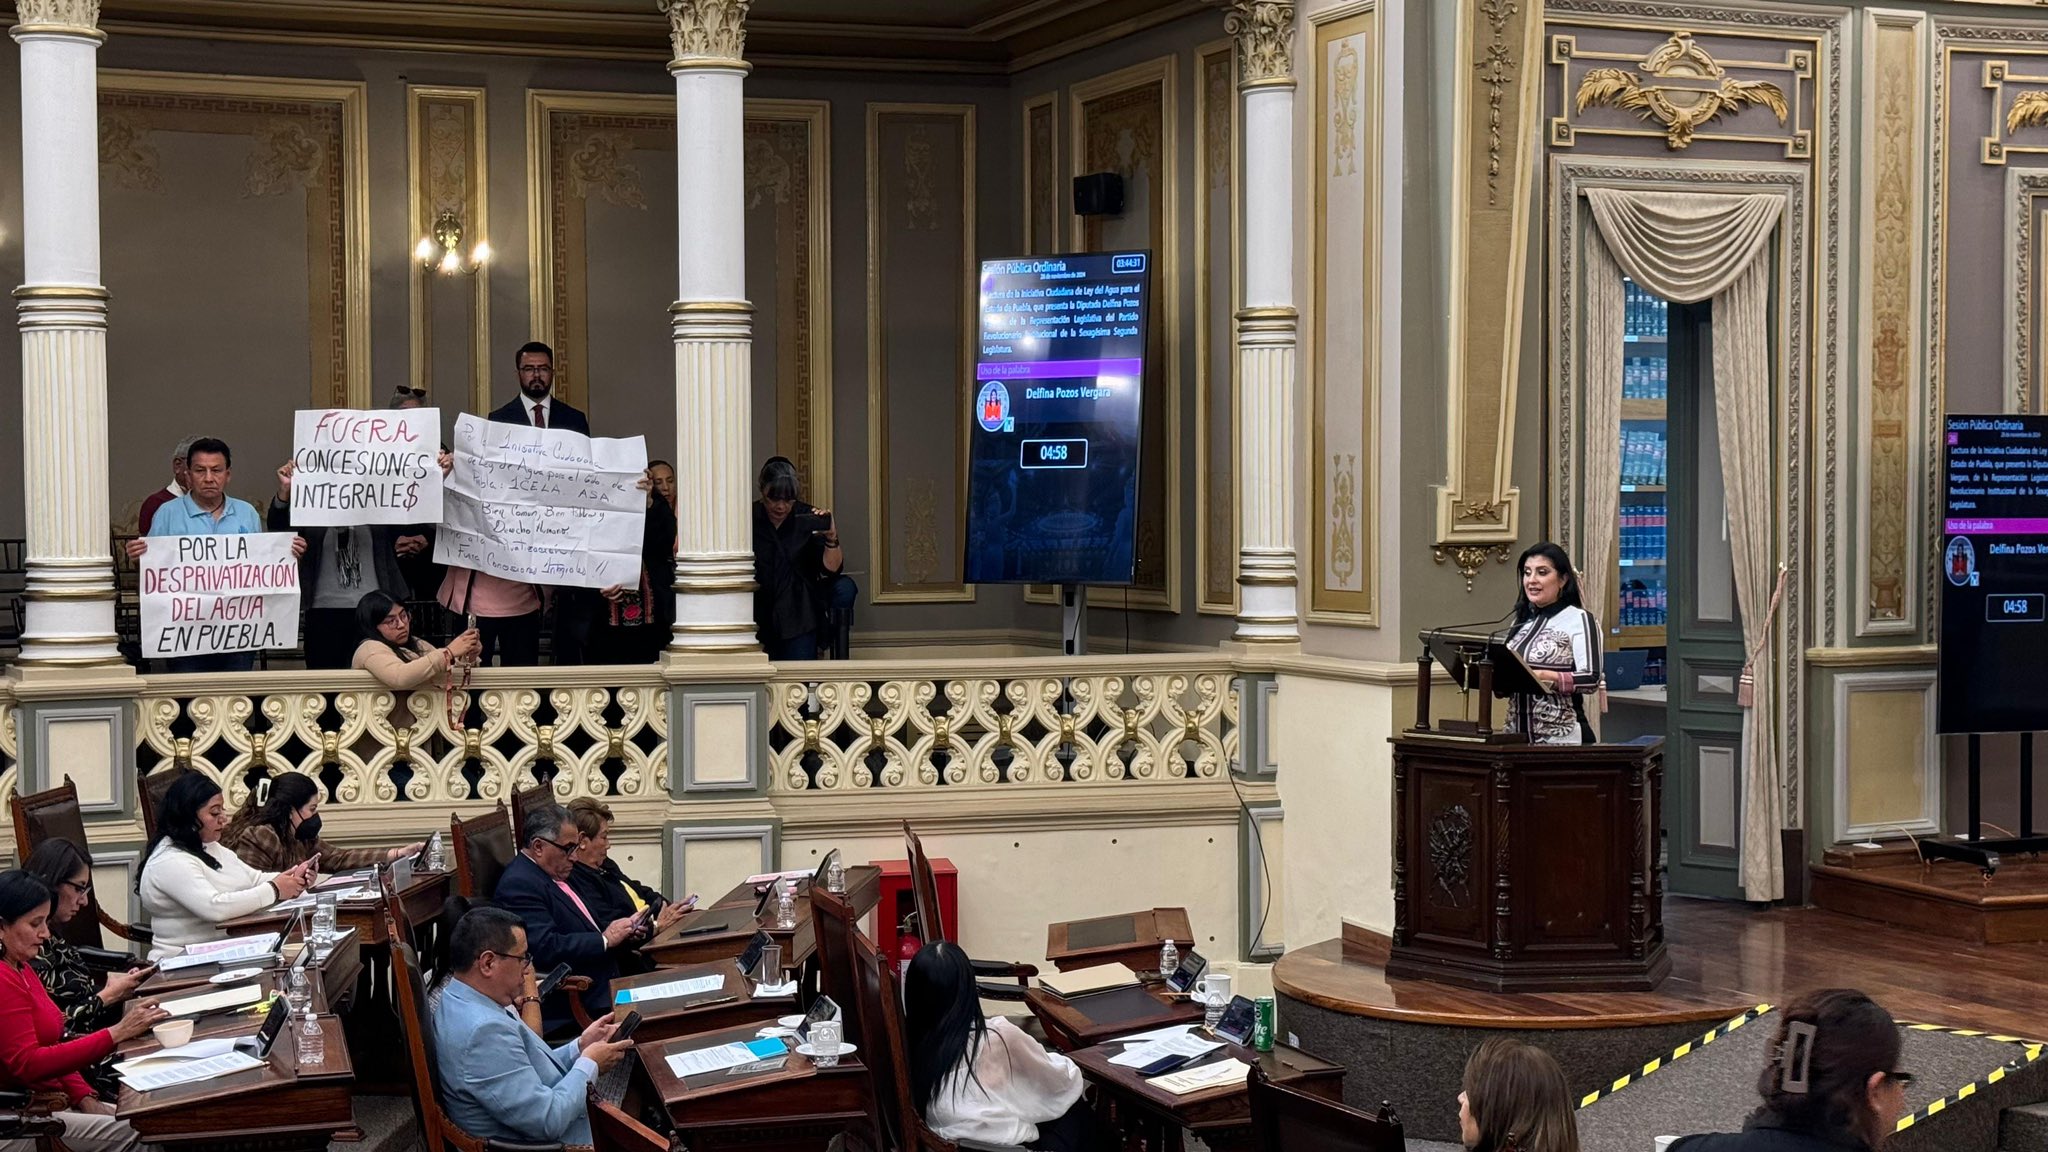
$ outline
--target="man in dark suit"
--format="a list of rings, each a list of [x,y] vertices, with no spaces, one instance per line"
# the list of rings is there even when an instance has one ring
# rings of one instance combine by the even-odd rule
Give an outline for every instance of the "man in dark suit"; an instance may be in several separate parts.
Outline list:
[[[613,950],[632,942],[640,918],[628,915],[599,926],[590,907],[567,885],[582,836],[566,809],[554,803],[529,809],[520,832],[524,846],[499,879],[493,902],[520,917],[526,928],[528,951],[537,972],[545,973],[559,963],[569,963],[572,973],[591,978],[591,987],[582,996],[587,1011],[593,1019],[611,1010],[610,982],[620,974]],[[573,1022],[566,993],[558,990],[542,1003],[544,1032],[550,1033]]]
[[[591,435],[586,414],[551,395],[554,379],[553,351],[549,345],[534,340],[522,346],[514,356],[520,395],[489,414],[490,421],[560,429]],[[597,597],[591,590],[560,586],[552,590],[555,617],[553,659],[555,665],[580,665],[585,663],[589,636],[597,611]]]

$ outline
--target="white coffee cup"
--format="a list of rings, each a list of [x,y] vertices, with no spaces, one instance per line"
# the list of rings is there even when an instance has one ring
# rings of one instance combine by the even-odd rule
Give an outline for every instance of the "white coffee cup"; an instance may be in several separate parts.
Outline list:
[[[814,1064],[823,1067],[833,1067],[838,1063],[842,1044],[842,1022],[838,1020],[823,1019],[812,1023],[808,1033]]]
[[[1197,982],[1194,991],[1195,1000],[1205,1005],[1227,1005],[1232,997],[1232,978],[1229,974],[1209,972],[1204,974]]]
[[[190,1018],[164,1021],[152,1027],[152,1035],[164,1049],[180,1048],[191,1040],[194,1024]]]
[[[1665,1152],[1680,1138],[1674,1135],[1656,1136],[1653,1152]]]

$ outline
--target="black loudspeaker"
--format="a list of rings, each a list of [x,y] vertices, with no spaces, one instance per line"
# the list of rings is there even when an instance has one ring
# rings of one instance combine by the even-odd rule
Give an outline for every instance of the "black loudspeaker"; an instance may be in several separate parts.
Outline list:
[[[1099,173],[1075,177],[1073,181],[1074,214],[1084,216],[1120,216],[1124,210],[1125,198],[1123,178],[1118,173]]]

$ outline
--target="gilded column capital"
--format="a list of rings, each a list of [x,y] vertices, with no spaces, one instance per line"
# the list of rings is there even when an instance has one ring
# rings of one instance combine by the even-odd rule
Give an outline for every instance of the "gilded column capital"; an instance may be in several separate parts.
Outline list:
[[[105,35],[96,28],[101,6],[100,0],[16,0],[17,24],[9,31],[16,36],[26,33],[68,33],[103,41]]]
[[[656,0],[657,7],[670,18],[673,56],[670,66],[671,72],[688,68],[744,68],[745,22],[753,0]]]
[[[1236,40],[1240,65],[1240,89],[1267,86],[1292,86],[1294,82],[1292,55],[1296,10],[1294,0],[1218,0],[1225,8],[1225,31]]]

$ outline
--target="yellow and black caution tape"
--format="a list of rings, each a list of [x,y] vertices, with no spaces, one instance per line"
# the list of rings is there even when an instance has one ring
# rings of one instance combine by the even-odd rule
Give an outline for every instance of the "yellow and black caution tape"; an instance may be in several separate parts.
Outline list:
[[[1902,1131],[1974,1095],[1979,1091],[2002,1080],[2014,1072],[2041,1059],[2044,1047],[2042,1042],[1977,1030],[1961,1029],[1925,1024],[1903,1024],[1909,1031],[1936,1032],[1967,1037],[1977,1037],[2018,1046],[2022,1053],[1977,1081],[1973,1081],[1913,1112],[1900,1118],[1895,1130]]]
[[[1709,1031],[1697,1039],[1681,1045],[1667,1056],[1651,1060],[1640,1071],[1624,1075],[1605,1087],[1581,1097],[1578,1107],[1582,1109],[1626,1087],[1631,1083],[1648,1075],[1740,1028],[1771,1011],[1772,1005],[1760,1004]]]

